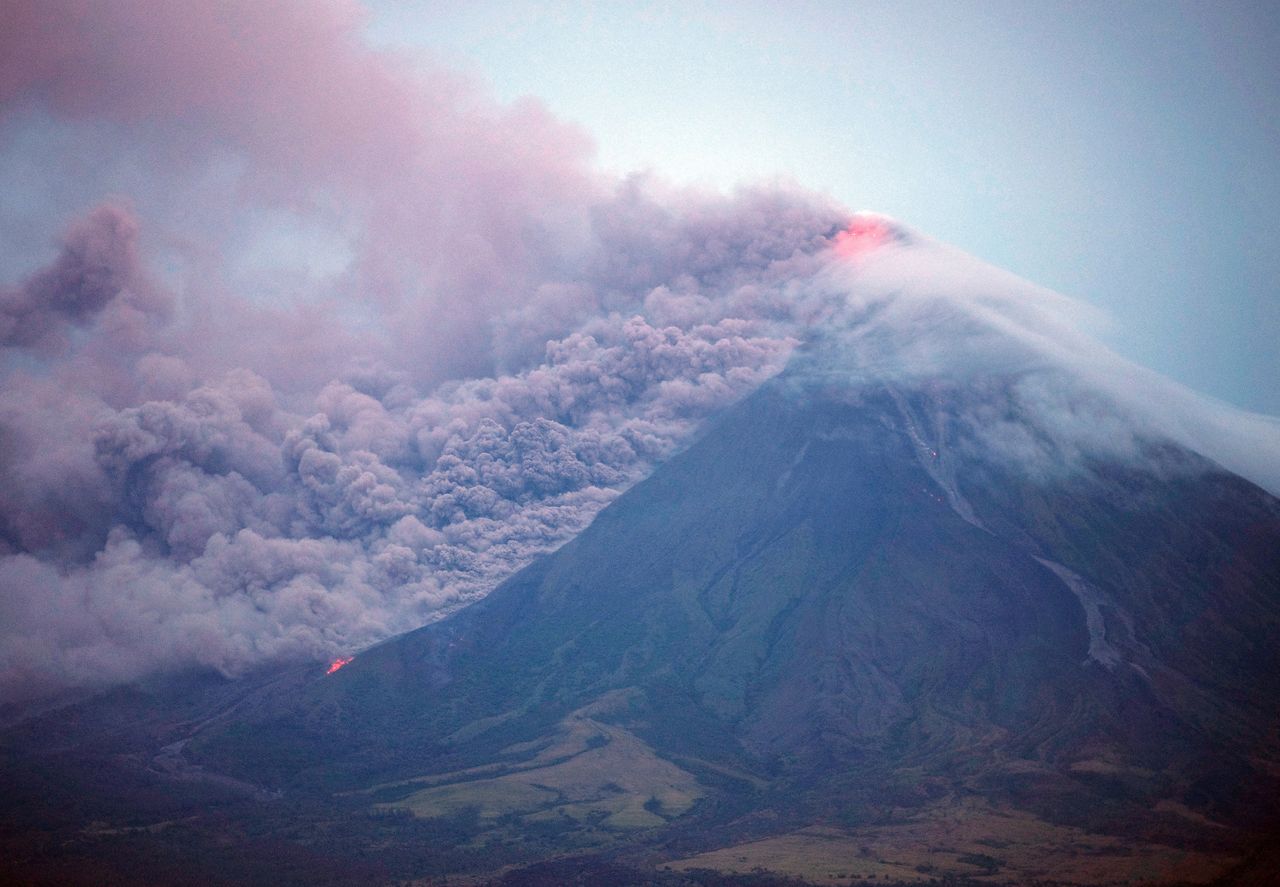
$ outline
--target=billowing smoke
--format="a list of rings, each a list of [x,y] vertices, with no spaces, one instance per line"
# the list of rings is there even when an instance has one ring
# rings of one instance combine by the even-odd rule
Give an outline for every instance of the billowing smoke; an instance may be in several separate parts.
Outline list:
[[[571,538],[602,506],[686,441],[701,420],[782,368],[795,341],[794,283],[812,272],[845,215],[830,203],[785,186],[721,196],[669,189],[643,177],[613,182],[590,171],[590,141],[529,101],[502,108],[462,76],[369,48],[360,37],[361,10],[349,2],[173,4],[137,1],[120,4],[9,3],[0,44],[0,156],[19,158],[47,177],[30,188],[73,215],[19,204],[5,223],[41,226],[58,251],[0,289],[0,692],[13,698],[67,685],[112,683],[169,667],[206,666],[231,674],[273,657],[330,657],[407,629],[485,591],[534,556]],[[288,232],[276,251],[303,255],[302,268],[280,268],[253,239]]]
[[[831,202],[782,184],[721,196],[671,188],[642,175],[617,182],[591,172],[589,140],[528,100],[503,108],[459,75],[365,45],[361,10],[349,1],[72,4],[10,1],[0,39],[0,153],[35,176],[0,220],[24,250],[1,247],[0,372],[0,696],[17,698],[71,685],[103,685],[170,668],[207,667],[232,675],[275,657],[329,659],[422,623],[481,594],[534,556],[569,540],[607,503],[690,439],[702,421],[782,369],[800,341],[837,330],[849,373],[904,379],[974,372],[993,363],[1022,373],[1025,400],[1056,416],[1034,369],[1066,367],[1114,382],[1109,391],[1158,386],[1075,331],[1080,306],[939,258],[935,247],[882,219],[857,223]],[[1205,410],[1188,393],[1174,410],[1182,438],[1248,448],[1237,417]]]
[[[0,404],[4,424],[1,582],[5,629],[1,649],[9,690],[129,678],[160,667],[199,664],[233,673],[264,658],[339,653],[419,625],[443,609],[481,593],[531,558],[569,539],[607,502],[686,440],[699,421],[781,369],[793,344],[788,291],[839,218],[830,209],[781,193],[701,199],[653,218],[631,185],[594,210],[614,222],[579,277],[538,286],[526,309],[498,314],[492,328],[492,359],[520,367],[507,373],[418,384],[407,357],[400,367],[374,356],[289,404],[265,376],[248,367],[204,374],[184,345],[199,329],[182,329],[137,266],[136,222],[120,209],[100,208],[71,227],[60,256],[6,296],[15,332],[6,338],[6,383]],[[645,213],[643,230],[623,231],[613,214]],[[542,338],[541,354],[527,357],[533,338]],[[277,347],[291,347],[286,325]]]

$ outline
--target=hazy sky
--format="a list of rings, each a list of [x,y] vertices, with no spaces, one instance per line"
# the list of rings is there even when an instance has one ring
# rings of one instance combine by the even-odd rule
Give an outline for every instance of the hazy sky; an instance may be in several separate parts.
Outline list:
[[[1271,3],[895,2],[865,3],[376,3],[367,34],[379,44],[425,47],[479,76],[504,100],[532,94],[594,137],[601,166],[623,172],[647,167],[676,179],[720,186],[781,174],[853,207],[880,210],[1045,285],[1105,307],[1115,321],[1107,336],[1124,354],[1203,391],[1255,410],[1280,414],[1280,250],[1276,249],[1280,195],[1280,8]]]

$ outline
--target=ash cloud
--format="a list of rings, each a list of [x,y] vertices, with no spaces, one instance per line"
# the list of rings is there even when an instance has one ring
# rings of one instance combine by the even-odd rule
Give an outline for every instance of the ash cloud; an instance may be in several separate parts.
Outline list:
[[[334,379],[304,399],[283,396],[262,374],[240,367],[208,379],[185,357],[181,324],[159,325],[151,340],[120,351],[101,347],[114,334],[100,316],[87,318],[80,337],[58,353],[9,361],[3,396],[5,500],[0,505],[6,552],[0,559],[0,581],[6,630],[0,641],[6,691],[11,695],[58,685],[108,683],[168,668],[199,664],[233,674],[266,658],[333,655],[416,626],[488,589],[534,556],[571,539],[606,503],[681,445],[703,419],[780,370],[795,342],[781,319],[792,275],[778,268],[810,262],[833,218],[828,209],[788,196],[812,214],[810,227],[791,249],[778,250],[770,230],[757,267],[714,267],[700,251],[676,256],[638,233],[627,245],[652,263],[651,279],[614,281],[598,270],[557,288],[591,292],[589,307],[567,335],[543,341],[541,358],[506,357],[522,370],[419,387],[410,370],[373,363]],[[747,194],[736,201],[710,197],[701,211],[726,219],[726,238],[749,237],[733,209],[766,198]],[[509,313],[494,330],[495,351],[546,329],[522,330]],[[133,378],[127,385],[94,372],[105,364],[119,369],[131,353]],[[667,232],[675,241],[689,236],[674,217]],[[740,317],[742,305],[771,307],[754,317]],[[40,279],[80,280],[41,271]]]
[[[68,686],[99,686],[193,665],[234,675],[268,659],[333,657],[415,627],[483,594],[530,559],[567,541],[613,498],[686,443],[704,420],[782,369],[799,343],[823,334],[838,338],[842,374],[907,381],[1001,370],[1030,379],[1049,366],[1130,379],[1116,391],[1147,391],[1154,382],[1099,369],[1098,346],[1076,331],[1080,306],[940,255],[918,235],[877,223],[877,250],[849,249],[848,212],[786,184],[723,195],[673,188],[644,175],[613,181],[591,171],[589,140],[529,100],[501,107],[467,79],[428,63],[370,49],[359,36],[363,13],[354,2],[76,4],[17,0],[0,37],[0,154],[19,155],[46,172],[48,203],[13,211],[59,244],[0,290],[0,696],[20,699]],[[1185,398],[1174,410],[1194,438],[1244,446],[1239,417],[1208,413]],[[275,230],[280,219],[302,267],[282,269],[246,244],[244,231]],[[1042,414],[1086,426],[1028,380],[1018,395]]]
[[[17,286],[0,288],[0,347],[23,348],[45,353],[67,350],[69,336],[106,312],[113,311],[112,324],[118,328],[130,325],[130,313],[138,319],[167,313],[168,301],[148,281],[141,267],[136,244],[138,223],[125,208],[104,204],[72,224],[64,234],[57,260]]]
[[[364,10],[352,2],[217,3],[191,8],[145,0],[103,5],[19,1],[8,5],[0,52],[0,148],[45,171],[51,207],[70,192],[85,211],[17,207],[17,216],[63,236],[57,254],[0,291],[0,625],[0,692],[14,698],[68,685],[103,685],[167,668],[203,666],[234,674],[267,658],[334,656],[410,628],[484,592],[532,557],[569,539],[604,505],[687,439],[699,421],[781,368],[794,341],[783,323],[786,288],[844,219],[838,207],[789,187],[767,188],[730,197],[672,190],[645,178],[609,181],[590,170],[590,140],[528,99],[502,107],[466,78],[423,61],[369,49],[360,36]],[[257,263],[241,232],[271,230],[278,219],[298,221],[283,245],[307,257],[334,244],[345,258],[317,276]]]

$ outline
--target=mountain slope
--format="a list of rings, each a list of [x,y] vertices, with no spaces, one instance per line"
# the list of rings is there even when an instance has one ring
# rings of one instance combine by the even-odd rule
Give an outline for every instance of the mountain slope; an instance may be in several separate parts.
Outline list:
[[[1280,615],[1280,504],[1267,493],[1180,447],[1153,441],[1140,462],[1099,462],[1046,477],[981,457],[958,430],[974,394],[942,380],[911,389],[851,385],[798,364],[729,412],[698,442],[607,508],[583,534],[464,612],[365,652],[333,676],[310,675],[285,695],[269,692],[195,734],[188,753],[213,770],[276,788],[378,789],[367,797],[430,817],[476,810],[491,824],[506,816],[517,832],[551,820],[561,847],[613,845],[621,833],[701,847],[814,822],[864,823],[890,808],[921,809],[967,797],[1020,807],[1050,821],[1191,845],[1265,830],[1280,763],[1276,737],[1280,666],[1273,640]]]
[[[895,309],[874,301],[835,335],[817,333],[785,372],[724,413],[695,443],[620,497],[571,543],[530,565],[469,609],[363,652],[331,675],[313,665],[268,670],[233,683],[205,676],[160,680],[14,719],[1,737],[12,824],[30,808],[75,845],[91,820],[131,830],[194,820],[197,844],[221,847],[229,822],[285,828],[313,851],[387,866],[358,871],[369,879],[485,869],[577,852],[608,853],[651,869],[655,861],[723,866],[722,853],[830,882],[863,840],[885,841],[898,862],[864,861],[863,873],[902,879],[996,873],[1094,884],[1129,878],[1205,882],[1249,861],[1275,826],[1272,807],[1280,773],[1280,500],[1155,429],[1071,374],[1001,358],[960,374],[886,372],[879,357],[919,348],[919,341],[848,336]],[[966,849],[913,855],[904,846],[943,845],[941,823],[969,822]],[[973,316],[926,308],[928,322],[973,343]],[[98,779],[124,785],[119,801],[68,802]],[[258,844],[263,878],[277,877],[269,852]],[[994,858],[982,840],[1021,846]],[[1059,868],[1035,869],[1034,858],[1063,856]]]

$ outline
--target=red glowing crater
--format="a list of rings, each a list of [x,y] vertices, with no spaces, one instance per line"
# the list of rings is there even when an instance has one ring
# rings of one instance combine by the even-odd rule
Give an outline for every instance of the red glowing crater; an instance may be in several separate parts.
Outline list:
[[[834,241],[834,249],[837,255],[843,258],[853,258],[860,257],[889,241],[892,237],[892,232],[888,223],[884,220],[869,216],[855,217],[849,227],[837,234]]]
[[[340,657],[331,662],[327,669],[326,674],[332,674],[353,661],[354,657],[348,657],[344,658]]]

